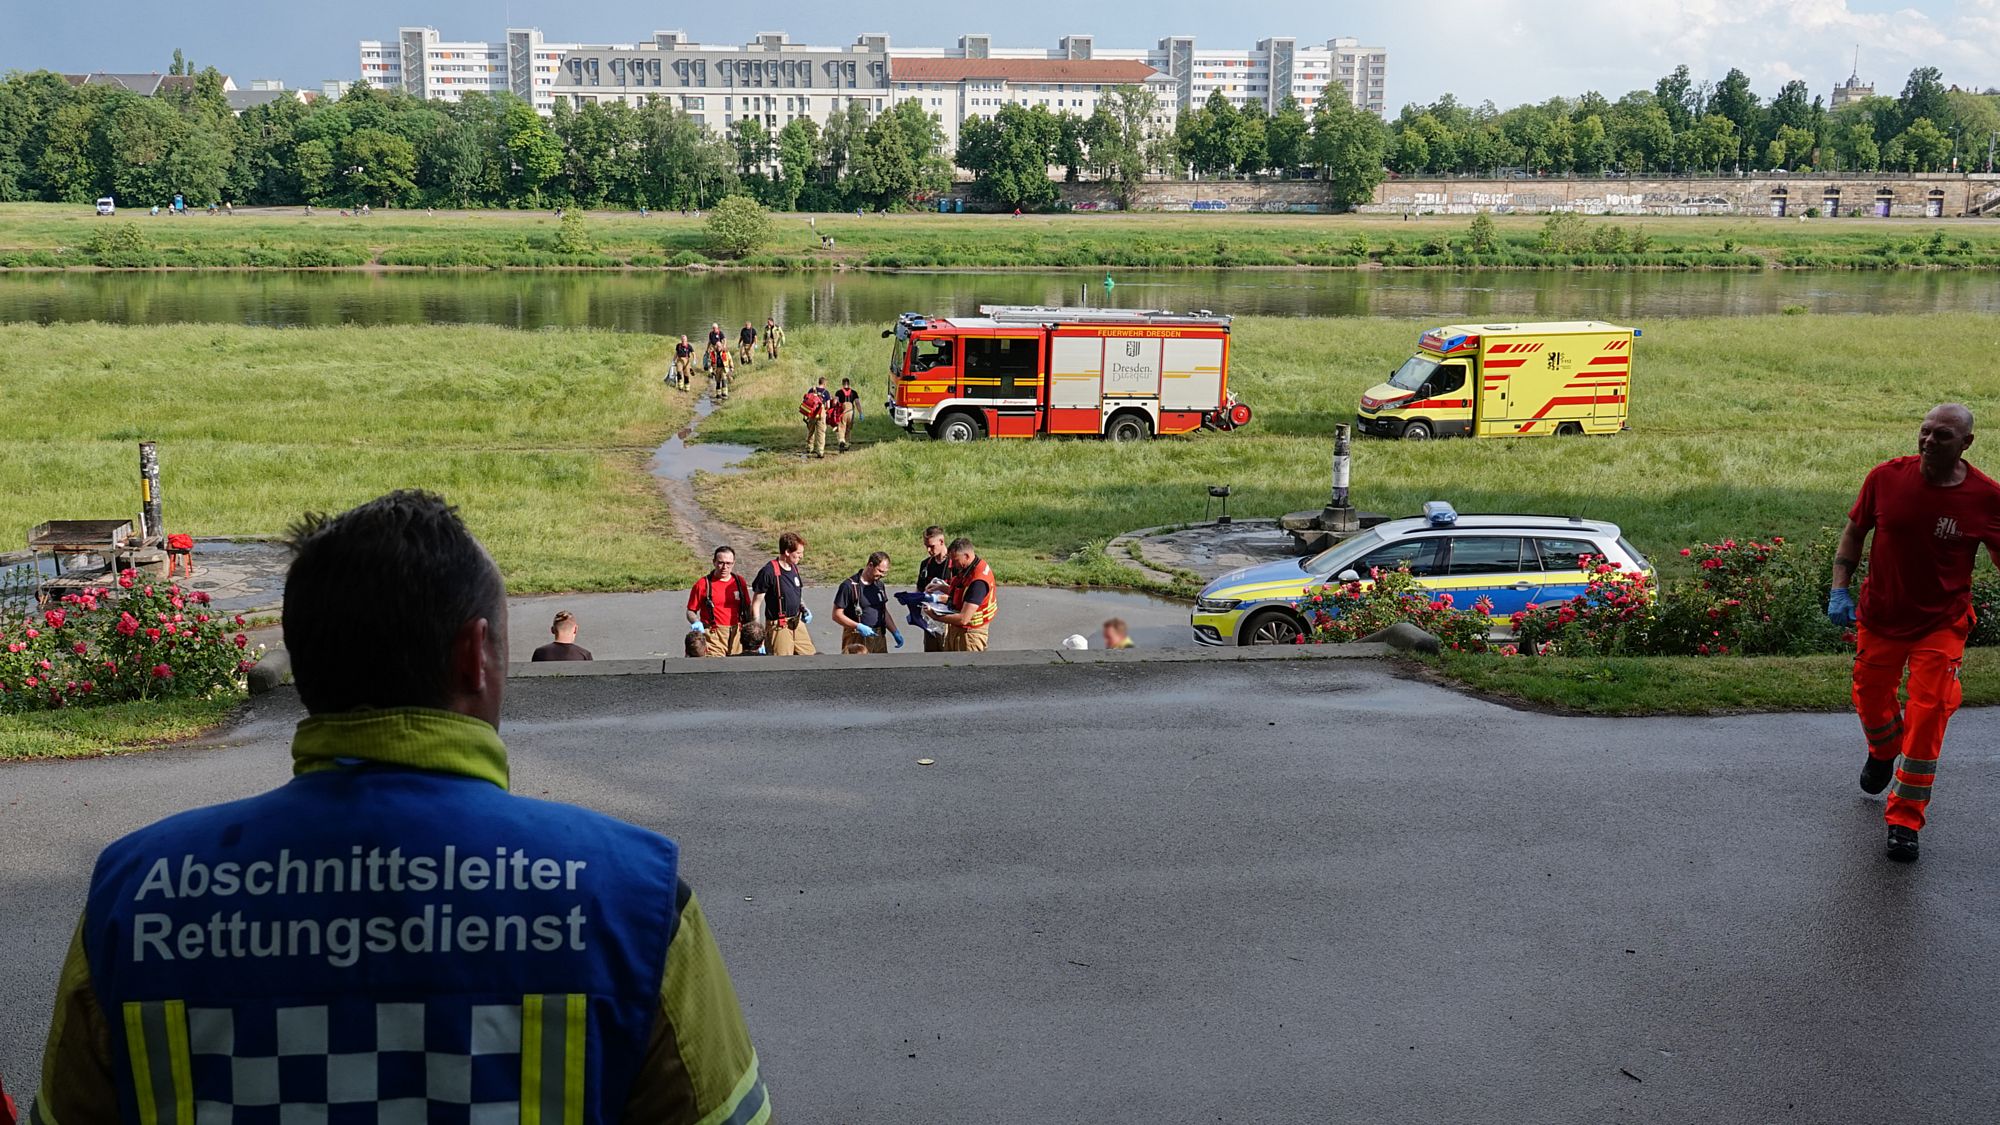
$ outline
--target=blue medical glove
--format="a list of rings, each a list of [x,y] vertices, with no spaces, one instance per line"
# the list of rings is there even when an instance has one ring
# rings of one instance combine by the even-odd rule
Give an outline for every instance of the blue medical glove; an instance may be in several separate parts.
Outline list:
[[[802,608],[801,618],[802,622],[809,625],[813,619],[813,615],[809,609]]]
[[[878,633],[875,629],[865,624],[857,624],[854,629],[859,635],[865,638],[873,638]]]
[[[1853,627],[1857,619],[1855,602],[1849,590],[1836,588],[1830,591],[1826,612],[1828,618],[1834,625],[1842,627]]]
[[[898,649],[903,648],[905,641],[904,636],[899,632],[893,633],[894,647]]]
[[[706,627],[701,621],[697,620],[690,623],[689,630],[690,633],[706,633]]]

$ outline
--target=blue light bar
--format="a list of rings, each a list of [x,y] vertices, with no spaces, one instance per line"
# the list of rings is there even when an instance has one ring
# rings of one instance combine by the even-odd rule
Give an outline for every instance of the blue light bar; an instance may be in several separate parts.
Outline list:
[[[1457,514],[1451,505],[1444,501],[1430,501],[1423,504],[1423,514],[1427,522],[1434,527],[1448,527],[1456,524]]]

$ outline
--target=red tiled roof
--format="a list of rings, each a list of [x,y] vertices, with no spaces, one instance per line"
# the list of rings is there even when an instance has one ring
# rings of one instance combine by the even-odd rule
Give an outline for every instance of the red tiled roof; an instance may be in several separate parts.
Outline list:
[[[889,61],[890,81],[956,82],[972,79],[1046,83],[1102,84],[1142,83],[1157,73],[1152,66],[1133,60],[1002,59],[971,59],[892,56]]]

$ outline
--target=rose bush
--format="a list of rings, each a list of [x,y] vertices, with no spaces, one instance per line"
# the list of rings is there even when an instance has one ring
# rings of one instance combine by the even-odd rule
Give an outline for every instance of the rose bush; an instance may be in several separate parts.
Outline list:
[[[1579,565],[1589,576],[1586,592],[1565,601],[1533,605],[1511,617],[1516,650],[1544,655],[1631,655],[1650,651],[1659,620],[1657,592],[1650,577],[1642,573],[1625,571],[1593,555],[1579,556]]]
[[[1310,637],[1302,636],[1299,643],[1343,643],[1353,641],[1399,622],[1408,622],[1438,637],[1444,648],[1457,651],[1486,651],[1491,601],[1481,597],[1468,610],[1455,607],[1453,594],[1426,590],[1404,567],[1393,572],[1371,571],[1371,580],[1321,586],[1309,591],[1299,606],[1311,626]]]
[[[0,622],[0,713],[170,697],[243,692],[248,670],[262,650],[250,647],[242,617],[213,612],[208,594],[168,584],[152,585],[129,569],[118,576],[116,590],[90,589],[63,597],[57,606]]]
[[[1782,537],[1697,544],[1680,552],[1694,564],[1693,577],[1674,583],[1665,604],[1655,646],[1661,651],[1697,655],[1763,655],[1832,652],[1852,643],[1824,617],[1833,543],[1817,542],[1802,550]]]

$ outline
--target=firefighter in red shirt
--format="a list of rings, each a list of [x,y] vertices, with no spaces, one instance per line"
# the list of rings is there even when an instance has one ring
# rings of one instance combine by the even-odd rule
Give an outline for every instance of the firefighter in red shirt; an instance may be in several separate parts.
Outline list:
[[[716,548],[712,555],[712,571],[691,588],[687,609],[690,632],[705,634],[702,656],[723,657],[738,655],[743,651],[742,627],[753,617],[750,586],[741,575],[734,573],[735,555],[731,547],[724,545]]]
[[[997,581],[989,565],[977,556],[969,539],[962,537],[951,542],[948,550],[951,566],[947,612],[926,611],[948,627],[944,650],[949,652],[983,652],[988,646],[990,624],[997,613]]]
[[[1855,626],[1857,645],[1851,695],[1869,748],[1859,785],[1871,795],[1887,788],[1888,858],[1906,862],[1919,858],[1919,840],[1946,725],[1962,699],[1958,670],[1973,622],[1971,578],[1981,544],[2000,562],[2000,484],[1961,459],[1974,438],[1972,412],[1958,403],[1933,407],[1921,424],[1917,454],[1881,463],[1867,475],[1836,550],[1827,613],[1836,625]],[[1873,531],[1859,607],[1848,590],[1864,543]],[[1896,693],[1908,667],[1908,704],[1900,709]]]

